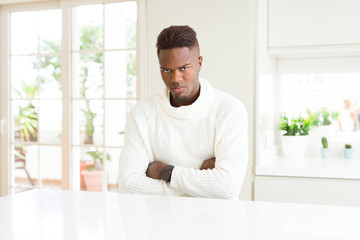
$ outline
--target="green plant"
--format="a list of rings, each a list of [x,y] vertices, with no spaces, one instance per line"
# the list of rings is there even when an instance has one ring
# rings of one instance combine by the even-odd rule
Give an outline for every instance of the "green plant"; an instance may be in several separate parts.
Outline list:
[[[21,98],[34,99],[35,95],[38,90],[38,85],[37,83],[33,83],[27,84],[26,82],[22,81],[22,83],[21,90],[14,89],[14,90],[18,95]]]
[[[15,117],[14,122],[17,129],[20,133],[20,139],[23,141],[31,141],[35,139],[36,139],[38,131],[38,115],[34,106],[30,103],[24,107],[20,107],[19,106],[17,115]]]
[[[93,135],[95,130],[94,121],[97,114],[90,109],[90,102],[87,95],[89,88],[90,83],[88,82],[89,76],[89,67],[86,63],[97,63],[102,70],[102,53],[97,53],[93,54],[80,54],[80,59],[85,64],[81,67],[80,72],[81,81],[80,82],[80,95],[85,101],[85,106],[81,108],[85,118],[85,135],[84,144],[93,144]],[[80,44],[80,50],[94,50],[102,48],[102,27],[97,25],[89,25],[85,26],[81,29]],[[102,86],[97,86],[94,88],[98,89]]]
[[[351,149],[352,147],[352,145],[350,144],[345,144],[345,148],[347,149]]]
[[[38,114],[36,109],[34,105],[31,102],[23,107],[21,106],[18,107],[18,111],[14,119],[14,123],[17,131],[19,131],[19,136],[22,141],[36,141],[37,137],[38,129]],[[13,89],[18,95],[21,98],[34,99],[35,95],[38,90],[38,84],[34,83],[27,84],[26,82],[22,81],[21,90]]]
[[[322,141],[323,148],[326,149],[328,148],[328,141],[326,137],[322,137],[321,141]]]
[[[316,126],[320,125],[320,111],[312,111],[309,109],[306,110],[306,111],[309,117],[309,121],[311,126]]]
[[[85,153],[91,156],[94,162],[94,166],[91,166],[87,168],[90,171],[94,171],[96,169],[102,169],[103,165],[103,152],[102,152],[97,149],[94,151],[89,151]],[[106,156],[106,160],[111,161],[111,157],[107,152]]]
[[[280,116],[279,123],[279,129],[285,131],[284,136],[302,136],[307,135],[309,134],[310,126],[310,122],[309,118],[306,119],[301,116],[297,118],[291,119],[288,118],[285,113]]]
[[[306,110],[307,113],[309,117],[311,127],[312,126],[319,126],[323,125],[326,126],[331,125],[334,121],[338,120],[339,116],[339,112],[337,111],[329,112],[328,108],[326,107],[322,107],[320,111],[313,111],[309,109]]]

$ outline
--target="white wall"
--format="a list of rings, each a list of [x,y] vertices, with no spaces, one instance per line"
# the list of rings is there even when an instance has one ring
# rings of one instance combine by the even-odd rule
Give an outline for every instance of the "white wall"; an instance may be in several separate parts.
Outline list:
[[[190,25],[197,33],[200,46],[201,54],[204,58],[202,69],[200,76],[209,80],[214,87],[227,92],[231,94],[243,102],[248,110],[249,120],[249,165],[248,172],[241,196],[241,199],[251,199],[253,156],[254,146],[253,142],[254,136],[254,49],[255,51],[254,40],[255,24],[253,20],[253,14],[254,10],[253,1],[249,0],[225,0],[221,1],[197,0],[198,1],[186,0],[179,1],[171,0],[147,0],[147,14],[146,18],[147,40],[147,76],[147,94],[155,92],[163,86],[160,74],[156,51],[156,42],[157,36],[163,28],[173,25]]]

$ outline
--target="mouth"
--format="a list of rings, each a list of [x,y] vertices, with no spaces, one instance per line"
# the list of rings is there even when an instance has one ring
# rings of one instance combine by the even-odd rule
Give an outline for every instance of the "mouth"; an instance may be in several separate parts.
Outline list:
[[[184,87],[176,87],[172,88],[173,91],[177,93],[179,93],[183,91],[184,89]]]

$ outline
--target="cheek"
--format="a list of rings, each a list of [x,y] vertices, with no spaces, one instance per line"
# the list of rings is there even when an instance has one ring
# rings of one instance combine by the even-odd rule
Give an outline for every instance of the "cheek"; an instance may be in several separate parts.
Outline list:
[[[194,84],[195,81],[196,83],[197,75],[195,71],[190,71],[185,74],[184,75],[184,80],[185,78],[187,82],[193,84]]]
[[[168,77],[164,74],[162,73],[161,75],[163,82],[167,85],[170,81]]]

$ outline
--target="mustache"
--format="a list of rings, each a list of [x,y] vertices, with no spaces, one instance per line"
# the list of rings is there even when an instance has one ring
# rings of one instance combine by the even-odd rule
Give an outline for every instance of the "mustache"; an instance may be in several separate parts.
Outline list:
[[[182,88],[185,86],[178,84],[180,83],[172,83],[171,86],[172,90],[174,88]]]

